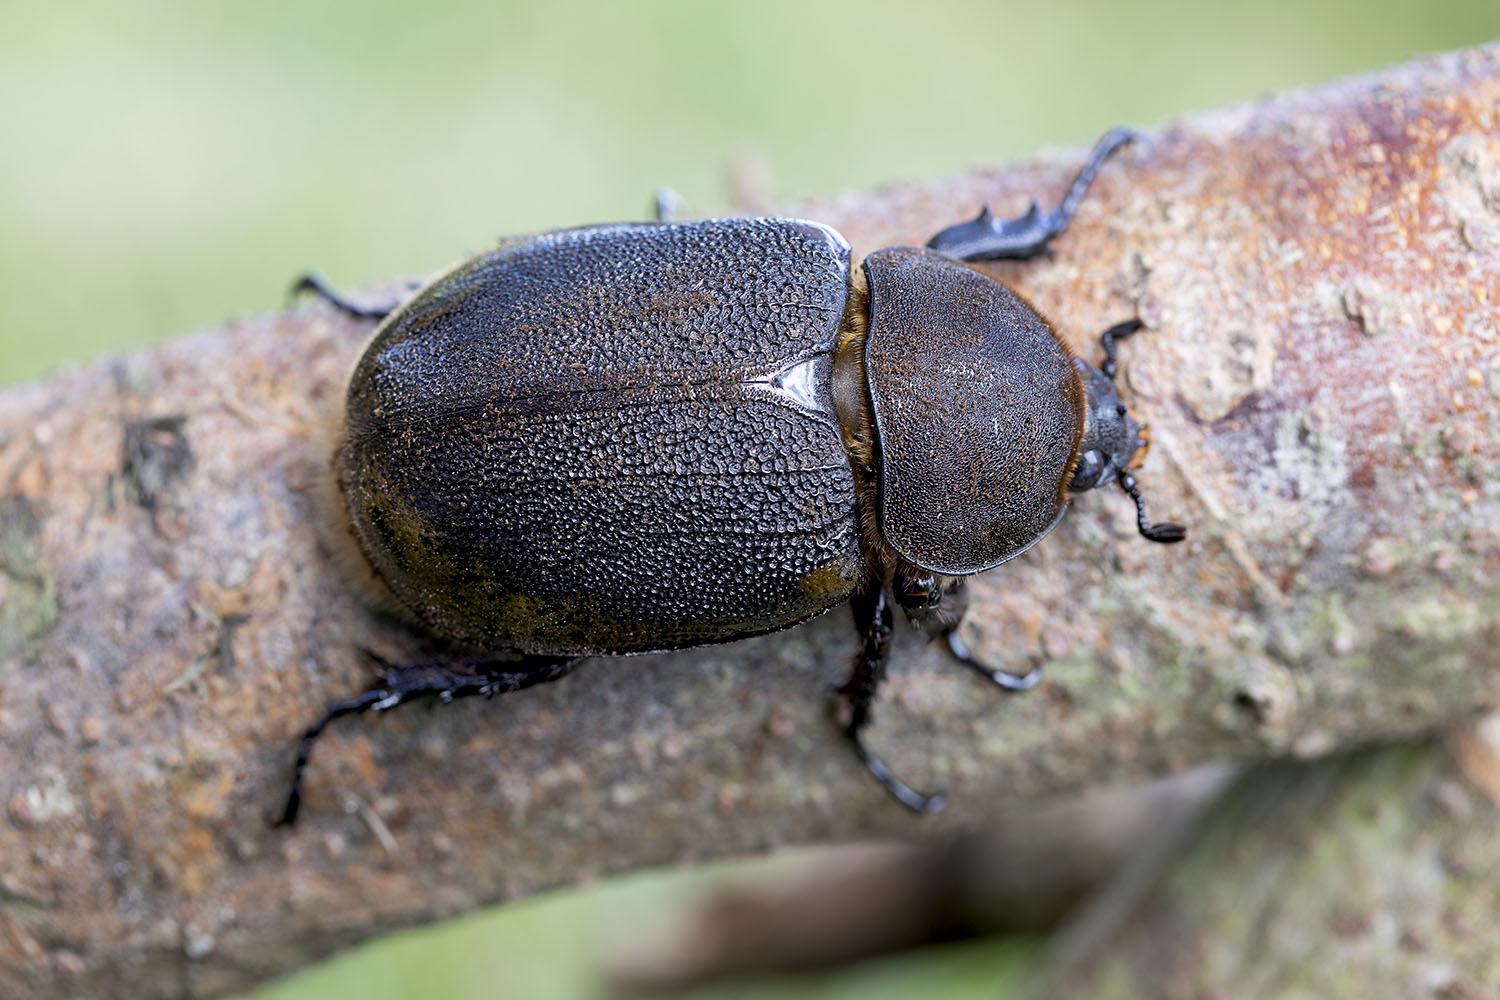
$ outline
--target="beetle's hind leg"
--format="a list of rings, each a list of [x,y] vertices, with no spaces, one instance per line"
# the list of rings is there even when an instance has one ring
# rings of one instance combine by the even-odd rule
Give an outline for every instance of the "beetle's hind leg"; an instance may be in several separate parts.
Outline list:
[[[503,694],[559,679],[571,671],[584,657],[525,656],[517,660],[460,660],[397,666],[370,652],[366,652],[380,667],[379,680],[364,693],[329,706],[321,717],[307,728],[300,742],[287,801],[276,826],[289,826],[295,823],[300,808],[303,779],[315,743],[328,724],[339,717],[371,711],[385,711],[422,696],[434,695],[446,702],[465,697]]]
[[[1100,167],[1115,151],[1140,136],[1134,130],[1121,127],[1110,131],[1096,144],[1088,160],[1055,210],[1043,213],[1034,199],[1025,215],[1012,219],[997,219],[986,205],[975,219],[945,228],[931,238],[927,247],[960,260],[986,260],[1006,258],[1030,258],[1042,252],[1049,242],[1064,231]]]
[[[360,320],[382,320],[399,306],[399,301],[376,305],[360,303],[348,298],[331,286],[323,276],[316,272],[307,272],[296,281],[291,288],[289,294],[294,297],[305,292],[310,292],[352,318]]]
[[[847,704],[849,714],[843,728],[858,757],[875,778],[900,802],[917,812],[936,812],[943,808],[946,800],[942,793],[929,795],[918,792],[896,778],[882,759],[868,750],[863,741],[862,732],[872,719],[872,703],[887,669],[892,628],[892,617],[883,582],[877,579],[872,581],[855,594],[851,602],[856,624],[863,638],[861,649],[849,678],[836,692]]]

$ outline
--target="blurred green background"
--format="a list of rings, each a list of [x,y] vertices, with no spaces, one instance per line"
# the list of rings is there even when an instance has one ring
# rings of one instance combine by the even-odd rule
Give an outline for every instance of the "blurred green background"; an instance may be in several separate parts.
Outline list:
[[[1043,144],[1085,145],[1113,123],[1153,124],[1175,114],[1500,37],[1500,4],[1492,0],[1303,0],[1026,3],[765,0],[752,4],[633,2],[211,3],[91,0],[69,4],[6,3],[0,24],[0,383],[283,303],[290,279],[314,265],[345,287],[429,272],[508,233],[646,215],[652,190],[670,184],[697,214],[729,210],[732,171],[769,202],[945,173],[1024,154]],[[261,995],[286,1000],[356,990],[363,998],[591,995],[597,924],[631,925],[697,883],[669,872],[540,899],[364,950]],[[972,946],[780,988],[767,996],[995,996],[1014,953]]]

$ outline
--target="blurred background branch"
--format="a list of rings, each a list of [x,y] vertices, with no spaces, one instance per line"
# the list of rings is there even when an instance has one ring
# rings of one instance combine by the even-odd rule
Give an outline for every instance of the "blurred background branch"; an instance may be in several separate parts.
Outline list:
[[[748,976],[825,970],[899,949],[981,935],[1051,935],[1016,994],[1028,997],[1320,996],[1339,997],[1490,996],[1500,981],[1500,931],[1491,916],[1500,876],[1500,839],[1494,835],[1500,786],[1500,720],[1493,716],[1454,728],[1445,739],[1344,752],[1310,761],[1280,760],[1234,769],[1204,769],[1134,788],[1099,791],[1020,813],[948,845],[851,848],[780,876],[722,889],[669,925],[624,939],[613,964],[614,983],[627,992],[679,991]]]

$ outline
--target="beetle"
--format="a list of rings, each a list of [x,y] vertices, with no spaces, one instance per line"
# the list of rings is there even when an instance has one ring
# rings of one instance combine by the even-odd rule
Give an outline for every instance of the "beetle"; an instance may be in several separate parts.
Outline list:
[[[1149,523],[1131,465],[1145,443],[1115,388],[1116,344],[1142,325],[1131,319],[1104,332],[1100,367],[1073,357],[1027,300],[963,262],[1035,256],[1064,230],[1101,164],[1135,135],[1118,128],[1099,141],[1057,209],[999,221],[989,212],[937,233],[926,246],[877,249],[853,267],[848,242],[830,227],[800,219],[770,218],[602,225],[549,232],[512,241],[458,264],[388,313],[350,303],[312,275],[301,282],[343,310],[382,321],[352,374],[333,468],[359,550],[408,615],[439,638],[487,652],[482,659],[390,665],[364,694],[332,705],[303,734],[281,823],[295,822],[312,745],[332,719],[435,695],[444,700],[514,691],[563,677],[587,656],[641,654],[727,641],[790,627],[849,600],[862,642],[841,696],[847,709],[842,729],[865,767],[901,802],[920,812],[942,808],[943,795],[919,793],[894,776],[862,739],[887,663],[894,602],[917,629],[946,642],[956,659],[1007,690],[1033,687],[1040,669],[1021,677],[974,662],[955,630],[965,610],[964,579],[1022,554],[1054,528],[1075,495],[1114,482],[1134,500],[1139,533],[1156,543],[1182,540],[1182,526]]]

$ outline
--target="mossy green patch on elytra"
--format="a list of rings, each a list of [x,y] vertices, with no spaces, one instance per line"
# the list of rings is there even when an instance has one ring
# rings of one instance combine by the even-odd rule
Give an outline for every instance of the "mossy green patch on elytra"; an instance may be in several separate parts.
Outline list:
[[[805,594],[832,599],[842,599],[851,592],[851,583],[837,561],[829,561],[816,569],[801,576],[796,583]]]

